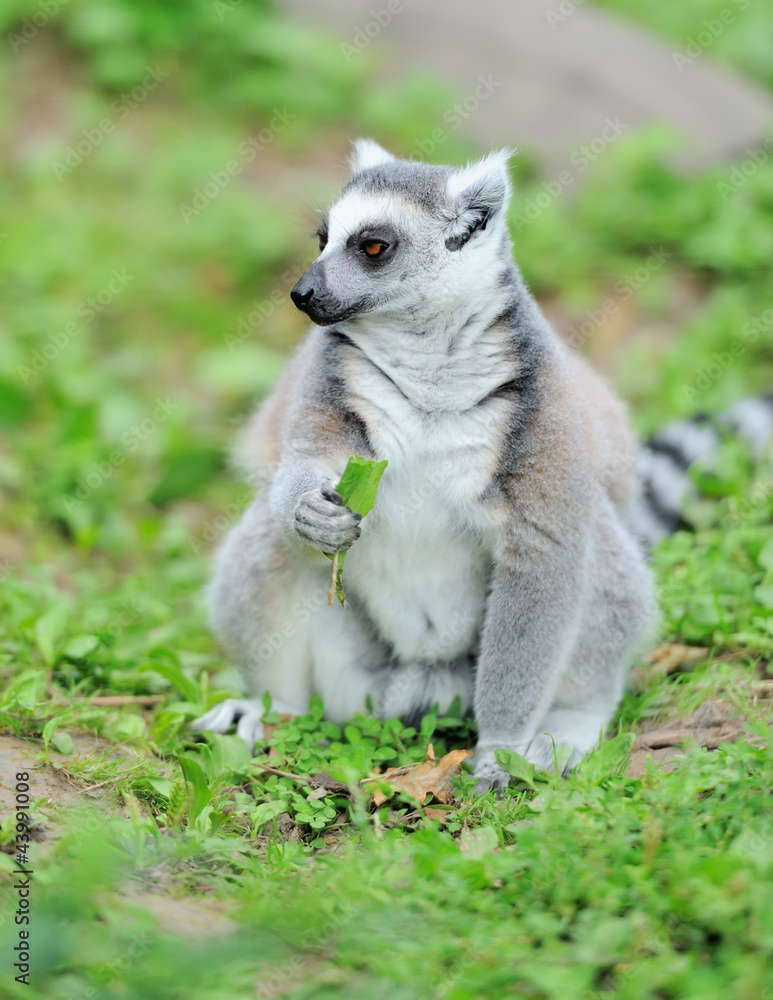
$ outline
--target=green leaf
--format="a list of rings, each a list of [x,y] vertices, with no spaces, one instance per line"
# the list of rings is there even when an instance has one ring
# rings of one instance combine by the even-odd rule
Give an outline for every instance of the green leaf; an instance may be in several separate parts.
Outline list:
[[[495,751],[495,757],[496,761],[500,767],[513,777],[534,788],[534,775],[535,769],[533,765],[521,755],[514,751],[509,749],[500,749]]]
[[[364,518],[374,507],[379,484],[388,463],[386,459],[380,462],[358,456],[353,456],[349,460],[336,489],[341,496],[345,505],[353,511],[360,513]]]
[[[32,397],[14,382],[5,378],[0,380],[0,426],[9,427],[15,427],[25,422],[32,412]]]
[[[18,862],[17,862],[15,857],[13,857],[9,854],[0,851],[0,872],[4,871],[10,875],[12,875],[17,867]]]
[[[62,650],[62,655],[69,659],[80,660],[85,658],[100,645],[100,640],[98,636],[91,634],[75,635],[67,641]]]
[[[225,735],[213,733],[208,737],[210,746],[202,746],[202,752],[211,751],[210,773],[212,778],[230,775],[241,777],[245,776],[250,769],[253,758],[250,750],[242,739],[234,735]]]
[[[358,456],[351,456],[335,490],[341,495],[344,504],[354,512],[361,514],[364,519],[374,506],[379,485],[388,461],[377,462]],[[343,588],[342,573],[346,552],[342,551],[336,554],[328,554],[328,558],[336,561],[337,567],[335,583],[337,598],[344,605],[345,596]]]
[[[56,731],[62,717],[62,712],[52,718],[44,725],[41,736],[45,747],[48,747],[52,737]]]
[[[185,498],[194,495],[212,481],[214,475],[222,465],[223,456],[220,450],[209,447],[186,445],[165,457],[164,472],[160,480],[152,491],[149,497],[150,502],[160,508],[174,500]]]
[[[754,590],[754,595],[757,602],[765,608],[773,608],[773,585],[759,585]]]
[[[54,750],[62,754],[68,755],[73,753],[74,745],[70,735],[64,732],[55,732],[51,738],[50,743]]]
[[[250,817],[254,828],[258,829],[281,813],[287,810],[287,800],[280,799],[275,801],[260,804],[252,813]]]
[[[619,773],[627,764],[635,739],[635,733],[622,733],[602,744],[599,748],[589,755],[582,765],[581,772],[586,778],[595,783],[600,781],[604,778]]]
[[[145,724],[142,718],[138,715],[126,714],[122,714],[112,717],[108,728],[110,737],[119,742],[126,742],[145,738]]]
[[[21,708],[27,711],[32,711],[45,700],[45,694],[47,683],[47,678],[44,670],[30,669],[24,671],[8,684],[2,695],[1,706],[10,710]]]
[[[35,625],[35,637],[37,645],[47,665],[52,667],[56,660],[58,650],[57,645],[65,629],[69,613],[67,606],[63,602],[50,607],[37,621]]]
[[[201,695],[198,684],[184,673],[181,668],[173,664],[162,662],[149,662],[141,665],[137,668],[140,672],[154,671],[166,679],[182,694],[185,700],[198,705],[201,701]]]
[[[140,791],[149,787],[153,791],[164,798],[168,799],[172,789],[172,782],[168,779],[160,776],[146,775],[136,779],[132,784],[132,789]]]
[[[362,735],[359,729],[355,725],[349,724],[344,727],[344,736],[347,741],[352,744],[356,744],[362,742]]]
[[[203,769],[195,758],[186,754],[178,754],[177,758],[183,773],[183,777],[190,787],[191,793],[189,807],[189,823],[192,824],[210,801],[211,795]]]
[[[758,556],[757,561],[760,567],[768,571],[773,570],[773,538],[771,538],[763,546]]]

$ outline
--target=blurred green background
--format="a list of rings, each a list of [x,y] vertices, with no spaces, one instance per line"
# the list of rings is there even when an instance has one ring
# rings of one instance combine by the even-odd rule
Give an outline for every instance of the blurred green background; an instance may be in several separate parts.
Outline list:
[[[126,928],[142,932],[148,916],[91,903],[94,894],[115,888],[124,870],[171,871],[197,892],[239,887],[254,957],[277,957],[268,924],[286,919],[283,882],[299,858],[274,855],[269,915],[259,915],[265,842],[228,846],[240,831],[230,798],[183,840],[162,839],[155,819],[167,824],[187,723],[214,688],[233,689],[233,678],[206,629],[201,597],[211,551],[250,499],[227,465],[227,451],[243,418],[271,385],[307,325],[289,302],[288,290],[314,254],[318,213],[345,179],[350,141],[367,134],[403,156],[419,149],[460,94],[422,71],[383,82],[383,50],[375,44],[353,61],[341,57],[340,37],[300,23],[266,0],[67,0],[6,0],[0,8],[0,619],[0,672],[6,728],[70,755],[67,730],[92,732],[156,755],[142,763],[73,764],[66,773],[121,786],[120,849],[77,838],[60,847],[47,874],[49,921],[38,925],[55,996],[86,996]],[[612,378],[643,435],[672,417],[724,408],[741,396],[773,387],[773,146],[761,135],[753,168],[741,171],[751,154],[686,175],[668,166],[675,138],[658,125],[629,130],[590,164],[570,193],[548,199],[539,156],[523,148],[513,162],[512,228],[517,261],[558,329]],[[727,534],[727,514],[750,490],[749,456],[734,453],[720,471],[715,503],[695,514],[707,534],[682,537],[658,554],[667,634],[689,642],[768,655],[772,596],[771,495],[752,505],[751,529]],[[176,996],[201,976],[201,997],[252,996],[239,939],[227,946],[230,989],[221,993],[210,959],[163,949],[100,987],[103,996]],[[773,0],[755,0],[714,43],[710,57],[766,87],[773,88]],[[599,3],[677,45],[726,7],[721,0],[604,1]],[[409,862],[416,882],[436,885],[447,862],[461,906],[498,876],[428,832]],[[355,875],[331,874],[323,893],[304,895],[297,917],[336,927],[336,909],[372,875],[363,859]],[[292,996],[377,996],[357,978],[364,938],[378,935],[382,898],[373,892],[368,920],[347,939],[352,982]],[[564,897],[549,901],[536,875],[533,904],[546,906],[544,938],[562,956]],[[91,706],[86,696],[105,694],[177,697],[151,712]],[[649,806],[674,811],[685,844],[692,840],[688,792],[664,788]],[[603,865],[591,848],[606,841],[606,821],[589,820],[585,894]],[[453,131],[437,154],[459,165],[481,152]],[[60,919],[76,921],[71,972],[61,973]],[[722,781],[740,783],[753,765],[736,749]],[[452,927],[440,925],[433,962],[448,965]],[[336,818],[308,819],[306,848],[325,849],[318,830]],[[569,997],[566,980],[513,995]],[[570,849],[575,829],[562,813],[549,830]],[[658,701],[630,699],[621,717],[628,725]],[[382,995],[413,997],[410,954],[402,968],[403,988]],[[425,919],[406,900],[392,927]],[[380,875],[390,886],[398,876],[383,844]],[[681,924],[674,930],[674,962],[690,945]],[[494,998],[504,987],[486,973],[476,983]],[[420,760],[432,726],[405,750]],[[531,946],[518,936],[513,960],[528,960]],[[364,774],[374,762],[364,742],[357,763]],[[587,969],[610,965],[600,944]],[[670,885],[686,877],[676,851]],[[302,826],[306,800],[288,808]],[[761,972],[743,996],[760,997]],[[486,825],[495,811],[490,803],[474,821]],[[742,929],[737,954],[754,950]],[[706,819],[706,843],[720,839]],[[700,776],[689,794],[704,795]],[[93,895],[78,896],[79,878]]]
[[[272,382],[305,326],[285,294],[312,255],[317,213],[344,178],[349,141],[364,132],[406,155],[430,132],[454,96],[445,85],[417,75],[388,86],[374,83],[375,50],[347,63],[336,40],[292,22],[268,3],[214,4],[207,0],[159,4],[116,0],[74,0],[41,17],[39,4],[19,1],[3,5],[2,119],[0,396],[2,515],[10,564],[58,550],[132,560],[155,546],[166,552],[205,527],[213,510],[237,498],[222,457],[238,422]],[[664,166],[670,139],[656,127],[627,133],[591,164],[570,196],[559,197],[521,226],[522,212],[544,189],[535,161],[526,149],[513,161],[516,256],[535,292],[563,331],[605,362],[645,431],[673,414],[716,408],[773,380],[773,325],[769,316],[773,237],[773,166],[769,157],[741,187],[723,198],[716,185],[728,179],[729,163],[699,176],[678,176]],[[693,396],[684,389],[699,379],[702,362],[741,338],[745,323],[758,319],[761,335],[747,338],[741,360]],[[637,15],[679,37],[718,3],[679,7],[656,3]],[[583,325],[617,285],[635,293],[619,305],[625,331],[586,338]],[[763,80],[769,67],[744,32],[741,43],[720,37],[716,51]],[[459,163],[477,152],[452,133],[441,154]],[[652,274],[640,282],[630,276],[649,261]],[[645,325],[658,336],[636,337],[636,327]],[[651,254],[659,248],[667,255],[652,266]]]

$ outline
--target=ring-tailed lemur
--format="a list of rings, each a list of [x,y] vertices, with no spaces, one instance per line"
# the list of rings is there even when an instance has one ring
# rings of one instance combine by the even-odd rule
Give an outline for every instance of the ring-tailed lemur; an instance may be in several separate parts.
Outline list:
[[[292,289],[292,300],[315,324],[278,385],[248,426],[241,447],[242,463],[265,484],[219,552],[209,600],[213,629],[244,676],[254,698],[223,701],[195,724],[222,733],[232,724],[251,747],[261,735],[262,696],[267,690],[280,711],[305,712],[312,692],[322,696],[328,718],[341,721],[370,703],[379,716],[416,719],[436,703],[446,709],[456,695],[474,710],[479,730],[474,766],[482,788],[508,781],[494,759],[497,748],[512,748],[540,767],[552,767],[555,747],[566,771],[596,744],[621,698],[632,651],[647,635],[653,620],[653,590],[644,549],[635,536],[636,453],[623,406],[577,354],[562,345],[539,310],[512,259],[505,215],[509,192],[506,151],[462,170],[397,160],[370,140],[356,143],[352,177],[319,229],[320,255]],[[343,506],[333,487],[353,454],[388,461],[374,509],[365,522]],[[326,606],[331,552],[346,549],[346,609]]]

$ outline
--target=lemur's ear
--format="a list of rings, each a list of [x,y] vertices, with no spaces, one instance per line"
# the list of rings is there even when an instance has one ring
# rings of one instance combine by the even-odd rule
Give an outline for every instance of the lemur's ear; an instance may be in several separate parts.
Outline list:
[[[452,251],[461,249],[476,231],[485,229],[489,221],[506,209],[510,195],[510,185],[507,168],[507,164],[514,151],[505,149],[493,153],[477,163],[455,172],[450,176],[447,186],[450,204],[448,233],[445,246]]]
[[[385,150],[375,141],[368,139],[359,139],[353,142],[353,149],[350,159],[350,164],[353,174],[386,163],[394,161],[395,157]]]

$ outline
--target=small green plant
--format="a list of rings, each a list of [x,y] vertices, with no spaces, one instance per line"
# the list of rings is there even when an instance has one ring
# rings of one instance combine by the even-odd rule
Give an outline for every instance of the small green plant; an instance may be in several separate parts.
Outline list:
[[[356,456],[349,459],[336,489],[342,500],[343,504],[363,518],[371,511],[375,503],[379,484],[388,463],[386,459],[380,462]],[[346,551],[328,555],[332,562],[331,582],[328,603],[332,606],[334,592],[343,607],[345,599],[342,579],[343,565]]]

